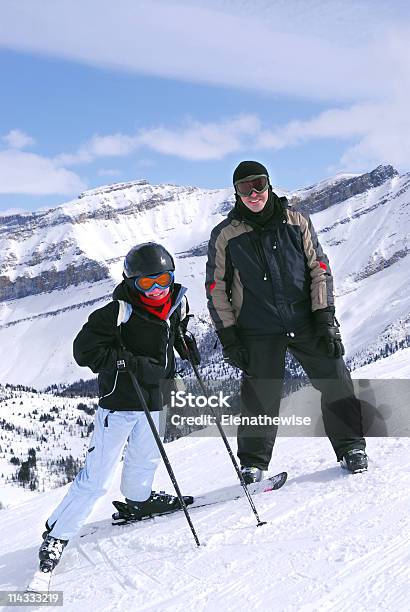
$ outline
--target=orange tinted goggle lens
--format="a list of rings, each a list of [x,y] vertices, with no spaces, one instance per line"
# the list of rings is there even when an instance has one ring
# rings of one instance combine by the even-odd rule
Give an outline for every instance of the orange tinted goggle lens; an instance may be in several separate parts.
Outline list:
[[[145,277],[141,277],[136,280],[138,287],[144,291],[150,290],[154,285],[158,285],[164,288],[168,287],[172,282],[172,276],[169,272],[166,272],[154,277],[149,276]]]

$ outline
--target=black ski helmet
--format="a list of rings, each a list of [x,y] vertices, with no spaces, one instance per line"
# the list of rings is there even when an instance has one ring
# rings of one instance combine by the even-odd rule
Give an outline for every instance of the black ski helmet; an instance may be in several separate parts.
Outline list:
[[[160,244],[152,242],[139,244],[135,246],[129,251],[124,260],[123,275],[125,279],[133,277],[147,276],[159,274],[163,272],[176,270],[173,258],[169,252]]]

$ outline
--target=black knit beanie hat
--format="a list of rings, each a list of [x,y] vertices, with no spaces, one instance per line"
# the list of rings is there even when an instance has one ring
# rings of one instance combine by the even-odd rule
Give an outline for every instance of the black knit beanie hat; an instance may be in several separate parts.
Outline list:
[[[269,173],[265,166],[258,162],[254,161],[242,161],[236,168],[233,174],[233,181],[234,185],[237,181],[244,179],[249,176],[256,175],[265,175],[269,177]]]

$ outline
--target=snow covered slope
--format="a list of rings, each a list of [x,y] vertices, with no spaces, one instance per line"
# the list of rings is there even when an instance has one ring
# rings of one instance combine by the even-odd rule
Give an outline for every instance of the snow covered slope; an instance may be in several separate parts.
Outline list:
[[[45,394],[16,388],[5,388],[0,385],[0,480],[1,486],[0,503],[7,507],[16,499],[24,499],[27,492],[31,498],[30,484],[37,491],[48,491],[73,477],[82,463],[88,446],[92,430],[93,414],[97,404],[97,398],[70,397],[58,397],[50,393]],[[396,379],[410,380],[410,347],[355,370],[352,374],[353,379],[360,379],[392,381]],[[387,416],[387,431],[397,436],[397,431],[405,432],[410,429],[407,407],[401,398],[407,387],[393,382],[381,383],[375,387],[378,404],[384,388],[390,410],[394,409],[394,414]],[[317,434],[314,425],[320,418],[318,393],[311,389],[299,391],[285,399],[282,404],[282,413],[312,414],[312,434]],[[23,461],[27,461],[30,448],[36,450],[36,467],[24,483],[17,477]],[[357,389],[359,397],[362,390]],[[399,394],[396,398],[395,391]]]
[[[253,498],[266,525],[258,529],[246,498],[192,511],[191,516],[202,545],[197,549],[182,512],[127,527],[111,526],[108,518],[112,511],[110,500],[118,497],[119,471],[112,488],[95,510],[89,521],[99,526],[98,532],[71,540],[52,579],[51,588],[64,592],[64,611],[75,612],[87,610],[196,611],[236,611],[308,612],[328,611],[347,612],[406,611],[410,597],[409,577],[410,491],[408,442],[403,439],[369,439],[370,470],[365,474],[349,475],[336,464],[328,440],[321,438],[279,438],[270,467],[271,473],[286,469],[289,473],[288,482],[280,491],[262,494]],[[23,589],[34,570],[44,520],[65,493],[65,488],[46,493],[13,508],[0,511],[1,568],[0,589]],[[194,495],[234,484],[236,476],[220,439],[186,437],[167,446],[183,492]],[[155,481],[156,488],[171,490],[171,485],[162,465]],[[90,530],[86,525],[80,534]]]
[[[409,286],[410,244],[409,240],[410,220],[410,174],[402,177],[396,177],[378,187],[318,213],[314,216],[314,222],[319,229],[319,239],[328,253],[335,280],[338,311],[343,322],[343,330],[346,335],[348,352],[359,360],[366,353],[377,352],[377,348],[410,335],[410,293]]]
[[[136,243],[152,239],[162,242],[177,256],[177,278],[188,286],[192,309],[202,321],[201,332],[205,332],[208,319],[205,303],[204,282],[206,244],[213,226],[223,219],[233,202],[232,189],[209,190],[171,185],[151,185],[144,180],[107,186],[81,194],[79,198],[55,208],[34,213],[0,218],[0,346],[7,357],[0,360],[0,382],[31,385],[40,388],[59,382],[69,383],[93,374],[75,365],[71,353],[72,340],[91,311],[109,300],[114,287],[120,278],[123,255]],[[324,249],[328,253],[335,278],[337,310],[349,359],[356,368],[388,351],[409,346],[410,285],[409,281],[410,174],[400,175],[390,166],[383,166],[363,175],[339,175],[302,190],[287,194],[291,203],[313,213],[313,221]]]
[[[192,512],[192,518],[202,545],[197,549],[182,513],[126,527],[110,526],[111,499],[122,499],[119,491],[120,465],[111,489],[99,503],[78,536],[71,541],[53,577],[51,588],[64,592],[64,610],[81,612],[92,607],[97,610],[202,611],[208,612],[253,610],[264,612],[351,612],[404,611],[408,609],[410,552],[410,459],[408,438],[368,438],[369,472],[355,476],[348,474],[337,465],[328,440],[324,438],[287,438],[278,436],[269,472],[289,471],[288,483],[279,491],[256,496],[255,502],[265,526],[258,528],[245,498]],[[2,413],[10,423],[30,428],[33,436],[19,438],[18,432],[3,429],[1,445],[8,447],[12,442],[16,455],[32,445],[40,446],[36,460],[42,474],[50,457],[58,457],[66,446],[68,451],[83,453],[88,440],[80,437],[85,428],[76,422],[76,415],[84,413],[76,408],[77,400],[5,389],[0,392],[7,405]],[[0,500],[6,508],[0,511],[0,590],[24,589],[36,565],[38,548],[45,519],[66,492],[67,485],[41,494],[9,486],[1,487]],[[205,437],[189,436],[168,444],[166,448],[184,493],[197,495],[236,483],[236,477],[222,442],[218,437]],[[355,378],[410,378],[409,348],[355,371]],[[165,468],[161,464],[154,483],[156,489],[172,490]],[[44,423],[40,419],[43,414],[55,414],[56,420]],[[81,538],[92,527],[98,527],[98,532]],[[35,419],[27,418],[29,408],[37,413]],[[38,441],[37,434],[42,432],[48,441]],[[65,436],[58,438],[63,426],[65,420]],[[59,409],[54,413],[50,409],[51,403]],[[233,449],[237,441],[230,439]],[[4,457],[0,469],[5,470]]]

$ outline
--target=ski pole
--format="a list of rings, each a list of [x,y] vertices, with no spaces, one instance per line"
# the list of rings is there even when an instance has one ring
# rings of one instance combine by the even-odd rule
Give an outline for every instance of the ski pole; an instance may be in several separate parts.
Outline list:
[[[228,453],[234,466],[236,472],[253,512],[257,520],[257,526],[261,526],[266,524],[266,521],[261,521],[253,500],[250,494],[242,474],[222,426],[219,418],[211,406],[210,407],[211,412],[215,419],[219,431]],[[208,393],[198,369],[192,358],[191,351],[187,345],[181,328],[178,328],[178,332],[184,348],[189,358],[190,363],[203,393],[208,398]]]
[[[144,411],[157,444],[171,480],[174,487],[190,528],[198,547],[200,543],[182,495],[173,470],[160,437],[157,430],[136,377],[130,370],[129,373],[131,380],[140,402],[143,407]]]

